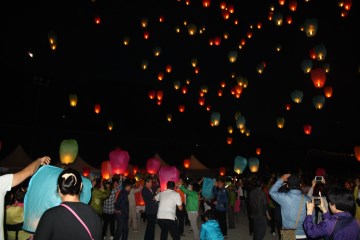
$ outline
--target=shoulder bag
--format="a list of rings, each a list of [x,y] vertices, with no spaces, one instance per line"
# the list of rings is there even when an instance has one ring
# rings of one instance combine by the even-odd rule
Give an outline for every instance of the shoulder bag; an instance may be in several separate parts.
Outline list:
[[[60,204],[60,206],[62,206],[68,209],[78,220],[84,227],[88,233],[90,237],[91,240],[95,240],[94,239],[90,231],[87,226],[82,220],[76,213],[72,208],[65,204]]]
[[[280,230],[281,238],[281,240],[296,240],[296,232],[298,223],[303,206],[304,199],[304,195],[302,193],[302,200],[301,200],[298,212],[298,214],[294,228],[295,229],[284,229],[284,228]]]

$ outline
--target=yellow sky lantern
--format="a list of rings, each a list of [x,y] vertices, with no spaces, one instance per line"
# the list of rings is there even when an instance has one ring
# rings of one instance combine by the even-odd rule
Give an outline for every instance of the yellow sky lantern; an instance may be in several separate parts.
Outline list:
[[[194,24],[189,24],[187,27],[189,35],[191,35],[191,36],[196,34],[197,30],[197,26]]]
[[[130,38],[126,36],[125,36],[123,40],[123,44],[126,46],[129,45],[130,41]]]
[[[72,107],[76,107],[78,102],[78,98],[76,94],[69,94],[69,98],[70,106]]]
[[[232,126],[228,126],[228,128],[227,129],[229,134],[232,134],[233,132],[233,127]]]
[[[108,122],[108,126],[107,127],[109,131],[112,131],[113,129],[113,122],[109,121],[111,122]]]
[[[141,27],[146,28],[148,24],[148,18],[145,17],[141,19]]]
[[[279,128],[280,129],[284,128],[285,120],[285,118],[283,117],[278,117],[276,121],[278,129]]]
[[[167,121],[170,122],[172,121],[172,115],[171,114],[167,114]]]

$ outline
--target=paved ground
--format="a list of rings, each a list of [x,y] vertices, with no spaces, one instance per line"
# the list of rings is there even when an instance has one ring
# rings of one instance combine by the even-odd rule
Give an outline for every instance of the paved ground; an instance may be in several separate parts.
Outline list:
[[[236,224],[236,228],[234,229],[228,229],[228,240],[252,240],[252,236],[249,236],[248,224],[248,220],[246,216],[240,216]],[[133,232],[131,228],[130,227],[129,234],[129,240],[143,240],[146,223],[144,223],[141,219],[140,224],[140,231],[138,232]],[[194,239],[191,231],[190,230],[190,226],[185,226],[185,232],[184,230],[185,237],[181,237],[181,240],[190,240]],[[271,235],[270,231],[270,227],[267,227],[266,234],[264,240],[279,240],[278,236],[275,236]],[[155,240],[159,240],[160,238],[160,228],[157,224],[155,235]],[[170,235],[170,233],[168,239],[170,240],[172,239]],[[201,223],[199,219],[199,227]]]

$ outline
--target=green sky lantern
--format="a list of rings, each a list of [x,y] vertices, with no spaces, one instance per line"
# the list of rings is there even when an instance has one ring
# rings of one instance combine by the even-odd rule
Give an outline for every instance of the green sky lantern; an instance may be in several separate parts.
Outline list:
[[[64,140],[61,142],[59,151],[60,157],[61,162],[66,165],[70,164],[74,162],[78,154],[78,145],[76,140],[74,139],[66,139],[68,140]]]
[[[238,175],[239,174],[243,173],[247,165],[247,159],[241,156],[237,156],[234,161],[234,173],[235,171]]]

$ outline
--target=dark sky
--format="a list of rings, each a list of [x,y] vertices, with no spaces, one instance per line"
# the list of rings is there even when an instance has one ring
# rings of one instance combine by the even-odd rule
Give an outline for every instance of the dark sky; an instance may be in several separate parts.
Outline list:
[[[3,14],[1,55],[2,65],[0,138],[3,147],[0,153],[2,158],[20,143],[33,158],[47,154],[58,160],[59,143],[64,139],[75,138],[79,145],[79,156],[98,168],[116,146],[129,151],[131,164],[143,166],[147,159],[158,153],[170,164],[181,166],[181,161],[192,154],[207,166],[213,168],[224,166],[231,169],[235,156],[254,157],[256,148],[261,147],[260,165],[276,169],[312,168],[325,165],[329,169],[359,168],[353,155],[353,146],[360,144],[360,130],[357,116],[360,109],[359,88],[359,39],[358,35],[359,11],[358,3],[354,1],[347,16],[342,18],[338,1],[309,0],[309,2],[297,1],[297,11],[289,11],[289,0],[283,6],[277,1],[223,1],[236,9],[226,21],[222,16],[220,1],[211,1],[210,7],[204,8],[201,1],[192,1],[188,6],[184,0],[133,0],[129,1],[78,1],[72,5],[59,1],[50,1],[46,5],[34,3],[21,5],[12,3]],[[314,88],[310,75],[303,72],[300,62],[310,58],[310,50],[322,45],[327,50],[324,61],[312,60],[314,68],[330,66],[325,86],[333,87],[333,96],[327,99],[322,110],[316,110],[312,102],[313,97],[324,94],[324,88]],[[247,78],[248,84],[238,99],[231,95],[231,88],[237,84],[232,76]],[[314,37],[308,37],[301,29],[306,20],[317,19],[318,29]],[[240,112],[246,119],[246,128],[251,132],[248,137],[235,127],[235,112]],[[212,105],[209,112],[198,104],[199,92],[202,86],[207,86],[206,103]],[[149,90],[162,90],[165,95],[160,106],[148,97]],[[280,27],[268,19],[271,4],[275,7],[274,16],[283,15],[284,21]],[[211,127],[209,123],[212,111],[221,113],[220,127]],[[295,104],[290,97],[293,90],[301,90],[305,96],[300,104]],[[69,93],[77,93],[78,105],[74,108],[69,105]],[[56,51],[50,50],[49,33],[56,34]],[[176,80],[189,91],[185,95],[173,87]],[[283,129],[276,128],[277,117],[285,117],[285,125]],[[210,46],[209,41],[217,36],[222,38],[220,46]],[[187,28],[190,23],[198,27],[196,34],[190,36]],[[311,124],[313,128],[311,135],[305,135],[303,129],[304,124]],[[228,57],[230,51],[237,51],[236,63],[230,63]],[[195,74],[190,61],[194,58],[198,61],[199,73]],[[222,81],[226,82],[222,97],[216,96]],[[257,65],[267,63],[262,75],[257,73]],[[101,104],[100,115],[94,113],[94,104]],[[155,57],[153,52],[156,47],[162,48],[160,56]],[[115,125],[111,132],[107,130],[107,124],[111,120]],[[186,108],[185,113],[179,113],[178,108],[182,103]],[[147,70],[142,70],[141,65],[144,60],[148,62]],[[149,20],[145,29],[141,25],[142,18]],[[164,72],[164,80],[158,81],[158,72]],[[292,16],[292,24],[286,24],[286,16]],[[237,48],[243,38],[246,42],[242,49]],[[172,66],[171,74],[165,71],[167,64]],[[227,133],[228,125],[235,129],[232,134]],[[172,114],[172,123],[167,122],[167,114]],[[226,139],[231,136],[233,140],[231,145],[227,144]],[[291,104],[291,111],[286,111],[285,104]],[[144,31],[149,32],[149,38],[144,40]],[[95,23],[96,16],[101,18],[100,24]],[[123,45],[124,39],[129,39],[129,45]],[[247,38],[247,32],[252,32],[252,38]],[[256,27],[259,21],[262,25],[261,30]],[[226,32],[229,39],[223,38]],[[180,33],[175,32],[178,26]]]

